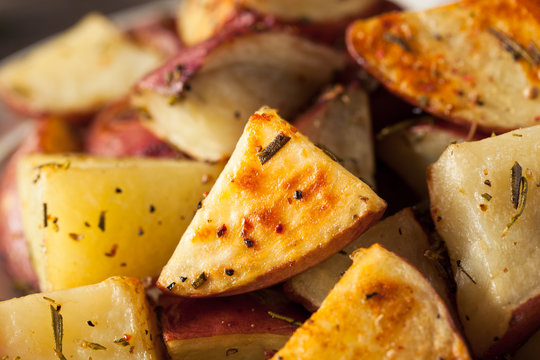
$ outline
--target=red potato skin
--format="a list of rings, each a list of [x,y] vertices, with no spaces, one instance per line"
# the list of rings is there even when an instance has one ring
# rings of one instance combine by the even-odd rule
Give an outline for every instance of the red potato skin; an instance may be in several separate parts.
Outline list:
[[[498,340],[480,357],[484,359],[490,359],[502,354],[509,353],[516,350],[527,338],[537,330],[540,323],[540,294],[532,297],[511,311],[511,315],[506,332],[502,338]],[[427,168],[427,179],[428,189],[430,193],[434,190],[431,189],[432,179],[432,166]],[[433,221],[438,217],[438,209],[432,206],[430,210]]]
[[[6,165],[5,170],[0,181],[0,255],[3,259],[5,267],[9,275],[16,281],[35,290],[39,289],[37,277],[33,268],[26,239],[23,230],[21,208],[17,187],[17,168],[19,160],[26,155],[34,153],[49,153],[69,151],[75,151],[80,148],[78,140],[70,128],[61,120],[54,118],[38,120],[35,127],[22,143],[11,157]]]
[[[276,303],[262,299],[263,293],[258,294],[246,294],[223,298],[189,299],[165,295],[160,298],[160,303],[162,307],[161,320],[165,342],[187,339],[200,338],[222,335],[247,334],[270,334],[291,335],[298,327],[283,320],[273,318],[267,313],[271,311],[286,316],[298,321],[302,322],[309,317],[308,313],[296,304],[284,301]]]
[[[167,58],[169,58],[174,55],[182,49],[183,45],[176,32],[176,19],[172,17],[164,16],[150,19],[127,31],[127,35],[135,41],[145,47],[153,48]]]
[[[26,284],[33,290],[39,290],[38,280],[31,261],[28,246],[23,231],[21,212],[21,208],[16,185],[16,170],[18,161],[28,150],[22,147],[11,157],[7,164],[4,173],[0,182],[0,253],[7,273],[16,281]]]
[[[84,151],[90,155],[120,157],[126,157],[130,156],[143,157],[184,158],[185,156],[165,142],[161,140],[143,126],[141,122],[141,113],[130,107],[127,98],[103,109],[96,117],[90,126],[86,135],[85,140]]]
[[[523,342],[526,339],[538,329],[540,322],[540,295],[538,295],[529,299],[524,303],[519,306],[512,311],[512,315],[509,322],[507,331],[504,336],[490,347],[483,358],[491,358],[497,355],[513,351],[517,349]]]
[[[236,37],[250,34],[255,32],[268,31],[286,32],[306,37],[315,41],[333,44],[337,38],[341,39],[346,26],[355,16],[333,23],[324,24],[318,23],[281,22],[273,16],[263,15],[245,8],[239,8],[219,30],[212,38],[190,47],[180,49],[178,53],[167,61],[163,65],[146,76],[136,85],[134,91],[151,90],[167,96],[180,96],[186,90],[185,86],[189,81],[203,65],[206,58],[214,49]],[[388,1],[382,1],[370,12],[369,16],[388,11],[400,9],[398,6]]]
[[[271,269],[265,274],[258,277],[254,282],[219,293],[213,294],[211,296],[220,297],[236,295],[266,288],[277,284],[317,265],[342,249],[348,244],[357,238],[379,220],[386,210],[386,205],[379,211],[371,211],[366,213],[361,217],[351,226],[340,233],[324,246],[319,246],[318,248],[297,261],[293,261]],[[210,296],[207,294],[195,294],[197,293],[186,296],[190,298],[203,298]],[[164,292],[168,292],[167,286],[158,282],[156,286]]]

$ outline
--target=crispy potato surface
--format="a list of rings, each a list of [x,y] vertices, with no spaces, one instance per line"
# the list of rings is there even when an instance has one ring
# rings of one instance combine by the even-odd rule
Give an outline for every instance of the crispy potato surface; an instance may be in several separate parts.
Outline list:
[[[382,215],[387,205],[369,187],[347,171],[269,108],[263,108],[251,117],[230,160],[182,238],[174,254],[162,271],[158,283],[160,287],[178,295],[197,297],[242,293],[272,285],[299,273],[331,256],[367,229]]]

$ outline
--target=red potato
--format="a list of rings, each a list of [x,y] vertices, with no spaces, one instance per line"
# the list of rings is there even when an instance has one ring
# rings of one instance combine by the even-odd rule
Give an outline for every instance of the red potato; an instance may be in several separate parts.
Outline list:
[[[184,47],[176,32],[176,19],[168,16],[162,16],[160,17],[151,18],[142,23],[139,23],[137,26],[127,30],[127,35],[131,37],[136,42],[144,47],[153,49],[162,54],[164,58],[168,58],[174,55]]]
[[[178,296],[195,297],[223,296],[249,292],[279,283],[323,261],[337,252],[365,231],[381,217],[387,205],[371,188],[349,172],[326,153],[313,144],[295,128],[278,116],[275,110],[263,107],[250,118],[232,156],[179,242],[174,253],[160,274],[157,286]],[[179,277],[187,278],[183,283]]]
[[[23,56],[7,62],[0,69],[0,98],[10,107],[17,112],[32,117],[52,115],[75,120],[85,119],[86,115],[91,114],[103,106],[126,95],[139,78],[161,64],[165,56],[152,48],[142,46],[124,33],[104,16],[95,13],[88,15],[67,31],[50,40],[38,45]]]
[[[71,151],[76,151],[80,149],[80,145],[70,126],[56,117],[37,121],[34,128],[21,144],[6,165],[0,184],[0,255],[3,259],[7,271],[12,278],[33,289],[38,289],[38,281],[30,257],[27,241],[23,233],[23,229],[20,199],[18,194],[16,177],[18,162],[24,155],[35,153],[51,153]]]
[[[352,84],[348,86],[335,85],[323,93],[312,107],[294,121],[294,125],[315,144],[322,145],[334,153],[345,168],[371,186],[375,185],[374,175],[375,169],[375,163],[371,127],[370,107],[367,93],[357,84]]]
[[[536,275],[540,266],[540,251],[538,245],[540,208],[537,204],[540,200],[540,171],[538,159],[540,144],[540,126],[539,125],[476,141],[450,145],[436,162],[428,168],[428,184],[432,217],[437,230],[447,245],[457,286],[456,302],[465,333],[476,356],[483,358],[491,358],[516,348],[540,326],[540,280]]]
[[[376,244],[367,249],[360,249],[352,254],[353,263],[328,295],[317,312],[312,315],[293,335],[287,343],[272,359],[277,360],[309,360],[313,359],[328,360],[338,359],[345,360],[374,359],[456,359],[471,360],[466,344],[454,324],[446,306],[428,281],[417,269],[402,258]]]
[[[140,112],[132,108],[126,99],[104,108],[95,118],[89,128],[85,141],[85,152],[92,155],[102,156],[125,157],[133,156],[154,157],[165,157],[180,158],[184,157],[181,153],[157,137],[142,125],[143,117]]]
[[[392,13],[366,20],[359,20],[350,26],[347,35],[348,49],[354,58],[393,92],[438,117],[462,124],[477,126],[483,130],[501,132],[536,124],[540,118],[538,90],[540,86],[540,56],[538,39],[540,35],[540,7],[537,2],[528,0],[464,0],[448,6],[417,12]]]
[[[444,250],[440,248],[440,244],[434,244],[427,230],[417,218],[412,208],[406,208],[396,214],[386,218],[376,224],[367,231],[336,254],[324,262],[290,279],[284,285],[284,290],[291,299],[299,302],[311,311],[316,311],[345,271],[353,264],[349,256],[359,248],[366,248],[377,243],[407,260],[415,267],[428,279],[435,290],[447,305],[452,315],[456,319],[449,283],[450,274],[445,271],[441,262]]]
[[[164,340],[172,360],[189,359],[203,359],[207,360],[222,359],[230,356],[235,359],[244,360],[264,360],[266,351],[275,352],[281,348],[297,328],[310,315],[296,304],[282,299],[278,293],[268,290],[253,293],[222,298],[200,299],[189,299],[167,296],[160,297],[159,304],[163,309],[160,315]],[[283,316],[286,320],[280,319],[275,316]]]
[[[295,1],[271,0],[258,1],[250,0],[189,0],[182,3],[178,11],[178,32],[183,41],[189,45],[197,44],[223,32],[233,32],[239,29],[252,28],[285,28],[316,40],[332,44],[342,39],[345,28],[355,18],[372,16],[379,13],[399,9],[396,5],[388,1],[372,0],[364,0],[342,1],[337,0],[325,1]]]
[[[224,34],[181,52],[162,66],[141,80],[134,90],[131,99],[132,105],[148,114],[148,119],[145,123],[154,133],[196,159],[210,161],[217,161],[230,156],[241,134],[248,116],[264,105],[280,108],[281,113],[290,118],[296,116],[300,111],[323,86],[332,80],[335,73],[343,68],[345,63],[344,54],[324,45],[318,44],[283,31],[257,32],[251,29],[244,29],[240,34]]]

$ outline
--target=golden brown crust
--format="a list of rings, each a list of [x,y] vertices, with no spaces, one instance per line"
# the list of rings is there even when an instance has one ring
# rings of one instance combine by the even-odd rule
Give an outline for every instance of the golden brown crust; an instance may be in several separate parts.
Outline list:
[[[528,59],[530,55],[521,56],[517,51],[510,51],[501,44],[500,36],[512,39],[523,48],[539,46],[533,42],[540,32],[537,6],[515,0],[467,0],[444,7],[417,13],[392,13],[364,21],[358,21],[349,27],[347,37],[349,50],[363,66],[391,90],[408,101],[440,117],[459,123],[477,123],[480,128],[501,131],[535,124],[538,113],[534,112],[535,100],[523,96],[526,88],[540,85],[539,73],[540,61]],[[502,73],[515,73],[509,87]],[[535,50],[526,50],[532,54]]]
[[[368,249],[360,249],[352,255],[353,263],[324,301],[320,309],[298,329],[285,346],[272,358],[281,360],[302,359],[391,359],[395,358],[434,359],[470,359],[466,345],[457,331],[445,306],[425,277],[400,257],[375,244]]]
[[[195,297],[237,294],[275,284],[316,264],[338,251],[364,231],[382,215],[386,205],[373,191],[310,142],[292,126],[278,117],[274,110],[263,108],[250,119],[231,159],[210,193],[205,199],[159,279],[159,286],[178,295]],[[288,140],[267,162],[261,163],[261,150],[280,137]],[[193,282],[204,273],[206,281],[194,287]],[[177,282],[178,276],[187,277],[185,283]],[[234,270],[232,275],[226,276],[227,269]]]

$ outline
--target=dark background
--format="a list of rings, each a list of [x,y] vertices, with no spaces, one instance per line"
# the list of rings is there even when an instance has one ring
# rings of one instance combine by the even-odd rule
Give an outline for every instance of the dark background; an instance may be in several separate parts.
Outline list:
[[[94,0],[90,1],[78,0],[0,0],[0,60],[14,52],[37,41],[61,31],[72,25],[85,14],[93,10],[108,14],[130,7],[152,2],[152,0]]]

